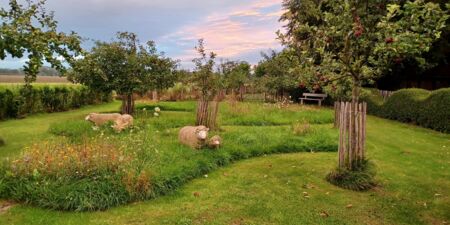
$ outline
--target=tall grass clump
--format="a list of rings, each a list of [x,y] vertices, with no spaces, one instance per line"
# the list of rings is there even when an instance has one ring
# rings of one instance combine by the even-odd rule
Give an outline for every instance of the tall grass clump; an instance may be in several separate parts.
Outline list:
[[[105,142],[87,142],[76,145],[60,141],[58,142],[44,142],[27,147],[21,156],[4,162],[0,171],[0,198],[10,199],[51,209],[80,211],[95,210],[101,210],[126,203],[139,196],[146,196],[151,186],[149,173],[145,171],[138,171],[133,167],[135,159],[133,154],[128,154],[123,150]]]
[[[306,134],[311,132],[312,131],[312,127],[311,126],[307,121],[304,121],[300,122],[299,121],[292,123],[292,125],[291,126],[293,134],[298,136],[302,136]]]
[[[374,179],[376,172],[373,165],[370,161],[366,160],[356,166],[351,170],[344,168],[337,168],[329,173],[326,178],[327,181],[339,187],[355,191],[365,191],[371,189],[377,185],[376,181]]]

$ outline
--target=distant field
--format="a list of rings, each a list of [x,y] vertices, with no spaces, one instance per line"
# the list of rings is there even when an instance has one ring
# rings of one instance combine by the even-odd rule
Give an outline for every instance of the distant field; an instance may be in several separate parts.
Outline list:
[[[38,76],[37,79],[36,83],[69,83],[69,82],[65,77],[49,76]],[[0,83],[24,83],[24,76],[22,75],[0,75]]]

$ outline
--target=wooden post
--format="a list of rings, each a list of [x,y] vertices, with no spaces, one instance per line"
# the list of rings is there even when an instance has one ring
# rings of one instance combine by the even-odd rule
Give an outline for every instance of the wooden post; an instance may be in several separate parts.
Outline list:
[[[348,132],[349,136],[348,141],[349,145],[349,165],[351,169],[353,161],[354,160],[353,155],[354,147],[353,143],[354,137],[354,123],[353,108],[352,106],[354,105],[353,102],[349,102],[348,104],[349,110],[348,109],[349,121],[349,127]]]
[[[340,115],[341,107],[342,103],[340,102],[335,102],[334,105],[335,112],[335,116],[334,127],[337,128],[339,127],[340,121]]]
[[[367,108],[367,104],[365,101],[363,104],[363,109],[362,118],[363,116],[362,123],[362,127],[363,125],[362,132],[362,153],[361,153],[363,161],[365,158],[365,151],[366,133],[366,124]]]
[[[197,104],[197,114],[196,125],[202,125],[206,126],[207,125],[208,111],[208,100],[203,98],[204,97],[200,97]]]
[[[347,117],[346,110],[346,103],[344,102],[341,103],[342,107],[341,108],[342,120],[340,124],[340,125],[342,128],[342,133],[341,133],[343,145],[342,146],[343,149],[342,149],[344,157],[344,164],[343,166],[345,167],[347,159],[346,147],[347,143],[346,137],[347,121],[346,115]]]
[[[345,116],[344,110],[345,112],[344,107],[345,107],[343,103],[338,103],[338,105],[340,113],[338,115],[338,124],[340,124],[339,128],[340,132],[339,141],[339,167],[341,168],[345,166],[345,149],[344,145],[345,145],[344,137],[343,133],[344,134],[345,125],[343,125],[344,123],[344,114]]]
[[[360,145],[361,141],[360,136],[361,126],[360,117],[361,119],[360,108],[361,104],[357,103],[355,105],[355,111],[356,115],[355,122],[355,142],[356,140],[355,146],[356,150],[354,155],[356,161],[358,165],[360,161]]]
[[[209,104],[210,108],[209,113],[207,127],[211,129],[211,130],[215,130],[217,126],[217,116],[219,108],[219,102],[218,100],[214,100]]]

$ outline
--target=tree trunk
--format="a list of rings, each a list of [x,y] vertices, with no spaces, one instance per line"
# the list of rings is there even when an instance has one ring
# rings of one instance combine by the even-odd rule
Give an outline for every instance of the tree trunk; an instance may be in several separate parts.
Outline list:
[[[239,88],[239,93],[240,97],[239,101],[244,101],[244,92],[245,90],[243,85],[242,84]]]
[[[153,90],[152,93],[152,99],[155,101],[159,101],[158,91],[157,90]]]
[[[124,114],[128,114],[132,115],[134,112],[134,101],[133,94],[125,94],[127,95],[122,95],[122,100],[121,113]]]

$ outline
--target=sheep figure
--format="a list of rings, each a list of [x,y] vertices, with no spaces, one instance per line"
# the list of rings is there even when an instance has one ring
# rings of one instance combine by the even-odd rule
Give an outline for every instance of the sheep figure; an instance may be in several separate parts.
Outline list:
[[[111,126],[115,131],[120,132],[125,129],[133,125],[133,117],[130,115],[126,114],[122,115],[118,113],[98,114],[100,113],[90,113],[89,115],[85,117],[85,121],[90,121],[94,123],[96,127],[101,126],[109,122],[113,122],[113,125]]]
[[[121,117],[121,114],[117,113],[110,113],[104,114],[94,113],[90,113],[89,115],[84,118],[86,119],[84,120],[93,122],[95,125],[96,126],[101,126],[109,122],[114,122]]]
[[[181,128],[179,132],[179,139],[180,143],[181,143],[188,146],[192,148],[199,149],[205,146],[207,140],[209,128],[208,128],[204,126],[186,126],[182,128]]]
[[[114,126],[113,124],[112,127],[116,132],[120,132],[125,129],[128,128],[133,125],[133,122],[134,120],[132,116],[128,114],[123,114],[122,116],[115,120]]]
[[[221,146],[222,142],[222,138],[220,136],[216,135],[214,136],[213,137],[209,139],[208,143],[208,147],[212,149],[217,149]]]

